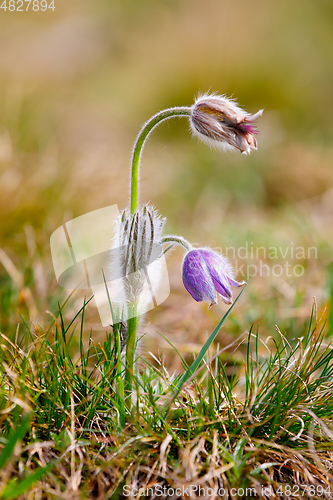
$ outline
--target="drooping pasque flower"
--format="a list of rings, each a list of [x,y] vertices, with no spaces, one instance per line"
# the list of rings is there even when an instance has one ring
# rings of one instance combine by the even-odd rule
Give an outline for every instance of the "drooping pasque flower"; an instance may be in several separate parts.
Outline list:
[[[139,175],[142,151],[148,137],[158,124],[173,117],[188,117],[193,133],[204,142],[225,149],[238,150],[246,154],[257,148],[255,121],[261,115],[262,110],[253,115],[242,110],[232,101],[223,96],[211,94],[198,97],[193,106],[177,107],[165,109],[150,118],[143,126],[138,135],[133,148],[131,166],[131,188],[130,207],[118,218],[110,255],[109,277],[115,291],[112,305],[112,294],[108,293],[108,297],[113,323],[125,324],[126,346],[126,380],[127,392],[131,393],[134,361],[135,340],[138,328],[138,318],[147,311],[148,303],[153,302],[153,307],[157,305],[155,291],[161,281],[161,257],[175,244],[180,244],[188,251],[183,262],[183,279],[185,286],[194,299],[198,301],[206,300],[210,307],[217,302],[217,293],[227,305],[232,302],[231,286],[240,286],[244,284],[236,281],[231,267],[224,257],[210,249],[194,249],[184,238],[174,235],[163,237],[162,233],[164,222],[152,207],[145,206],[140,209],[139,200]],[[166,249],[160,247],[165,243],[169,243]]]
[[[234,274],[233,270],[228,261],[224,256],[213,250],[208,248],[201,248],[191,250],[185,255],[182,268],[183,282],[186,289],[197,302],[206,301],[210,307],[217,303],[217,292],[226,304],[232,304],[232,295],[231,286],[238,287],[243,286],[246,282],[239,282],[235,280]]]
[[[225,150],[233,150],[237,149],[245,154],[249,154],[252,149],[257,149],[257,142],[255,136],[257,133],[255,122],[262,114],[263,109],[252,115],[241,109],[234,101],[222,96],[211,94],[205,94],[197,98],[192,108],[192,112],[190,118],[190,123],[193,134],[201,140],[214,147],[219,147]]]

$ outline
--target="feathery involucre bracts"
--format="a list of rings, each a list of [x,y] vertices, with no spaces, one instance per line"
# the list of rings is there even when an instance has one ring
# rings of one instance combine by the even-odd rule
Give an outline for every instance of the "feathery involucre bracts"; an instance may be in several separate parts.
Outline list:
[[[109,280],[117,280],[118,292],[116,302],[125,320],[128,313],[128,305],[137,304],[141,310],[145,310],[145,303],[151,301],[151,293],[147,293],[147,280],[151,289],[157,289],[160,278],[160,262],[159,258],[162,248],[160,244],[165,221],[153,207],[145,205],[132,215],[128,210],[124,210],[116,222],[116,230],[110,255]],[[150,270],[148,275],[148,265]]]
[[[219,147],[225,150],[233,150],[237,149],[245,154],[249,154],[252,149],[257,149],[257,142],[255,136],[258,133],[254,122],[262,115],[263,109],[252,115],[246,112],[237,106],[235,102],[223,96],[212,94],[211,95],[205,94],[197,98],[192,108],[190,119],[191,128],[194,135],[204,142],[214,147]]]

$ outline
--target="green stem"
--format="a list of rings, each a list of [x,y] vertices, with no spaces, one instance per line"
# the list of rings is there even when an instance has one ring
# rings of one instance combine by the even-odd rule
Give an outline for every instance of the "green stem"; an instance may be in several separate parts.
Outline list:
[[[169,242],[183,246],[186,250],[190,251],[193,247],[186,239],[180,236],[174,235],[169,235],[162,238],[161,243],[162,244]]]
[[[134,146],[132,155],[131,178],[131,192],[130,196],[131,214],[134,214],[138,207],[139,195],[139,171],[142,151],[147,138],[154,128],[161,122],[173,117],[190,116],[191,112],[191,107],[174,107],[161,111],[148,120],[143,126],[138,135]]]
[[[164,110],[156,114],[145,123],[139,133],[135,142],[132,155],[131,170],[131,180],[130,203],[131,214],[134,215],[138,207],[139,197],[139,174],[142,151],[146,141],[149,135],[156,126],[163,121],[174,117],[191,116],[191,107],[176,107]],[[131,399],[133,386],[135,353],[136,340],[140,317],[137,314],[136,308],[133,310],[134,305],[130,305],[128,313],[126,352],[125,392],[127,397]],[[131,410],[132,405],[130,400],[128,400],[128,406]]]
[[[132,407],[131,401],[134,373],[135,350],[136,340],[136,336],[138,328],[139,322],[139,316],[136,315],[136,311],[131,310],[131,315],[135,314],[134,316],[129,318],[127,322],[127,333],[126,356],[126,361],[125,384],[125,394],[128,399],[128,409]]]
[[[163,121],[175,117],[190,116],[191,112],[191,107],[176,107],[164,110],[158,113],[148,120],[143,126],[138,135],[133,149],[131,167],[131,182],[130,203],[131,213],[133,216],[138,207],[139,197],[139,174],[141,157],[144,145],[149,135],[156,126]],[[140,319],[136,311],[132,310],[128,314],[129,318],[127,322],[126,366],[125,379],[125,392],[127,397],[131,399],[133,384],[135,352],[136,338]],[[131,408],[131,401],[128,401],[128,407]]]
[[[119,423],[120,429],[124,429],[125,425],[125,397],[123,380],[122,375],[121,349],[121,341],[120,343],[121,329],[122,327],[120,323],[118,323],[118,328],[115,332],[116,336],[117,352],[117,367],[116,371],[117,375],[116,378],[117,394],[116,398],[118,402],[119,406]]]

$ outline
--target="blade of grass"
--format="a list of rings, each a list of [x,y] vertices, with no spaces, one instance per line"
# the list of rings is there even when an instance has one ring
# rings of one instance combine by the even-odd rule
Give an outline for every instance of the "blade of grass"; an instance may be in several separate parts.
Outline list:
[[[246,288],[246,284],[245,286],[236,299],[232,305],[225,314],[213,331],[199,352],[198,356],[192,364],[187,370],[180,378],[176,384],[175,389],[171,397],[166,401],[162,407],[161,411],[168,411],[168,408],[173,400],[178,396],[183,386],[193,375],[196,371],[200,364],[203,358],[222,327],[225,321],[230,314],[233,308]]]
[[[223,325],[226,319],[227,319],[246,287],[246,284],[245,286],[236,299],[215,328],[201,349],[196,359],[183,375],[178,382],[176,388],[178,393],[186,382],[193,374],[196,370],[204,357],[210,346],[212,344]]]
[[[27,413],[21,420],[20,424],[11,436],[10,436],[8,441],[0,455],[0,470],[4,466],[7,460],[12,456],[15,446],[17,442],[23,440],[29,426],[31,413]]]
[[[14,500],[31,488],[34,483],[43,477],[46,473],[50,471],[58,461],[57,460],[53,460],[44,467],[40,467],[21,481],[18,483],[16,478],[10,481],[5,487],[1,494],[0,498],[6,500]]]

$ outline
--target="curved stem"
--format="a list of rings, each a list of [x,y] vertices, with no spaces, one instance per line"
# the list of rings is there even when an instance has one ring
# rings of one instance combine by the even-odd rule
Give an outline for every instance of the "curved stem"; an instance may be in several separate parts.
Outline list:
[[[173,117],[190,116],[191,112],[191,107],[174,107],[161,111],[148,120],[143,126],[138,135],[134,145],[131,164],[131,189],[130,196],[131,214],[134,214],[138,206],[139,196],[139,170],[142,151],[146,140],[154,128],[161,122]]]
[[[182,246],[187,250],[190,251],[193,247],[186,239],[180,236],[174,235],[169,235],[162,238],[160,243],[163,244],[169,242],[170,242],[181,245]]]
[[[133,216],[138,208],[139,194],[139,173],[141,156],[144,145],[149,135],[156,126],[163,121],[178,116],[190,116],[191,112],[191,107],[177,107],[167,109],[158,113],[151,118],[144,124],[137,137],[134,146],[132,154],[131,171],[131,180],[130,203],[131,215]],[[136,339],[140,318],[137,312],[136,306],[132,306],[135,308],[129,311],[129,318],[127,322],[126,362],[125,379],[125,393],[128,397],[128,407],[132,412],[132,405],[131,401],[134,378],[134,356],[136,343]]]

